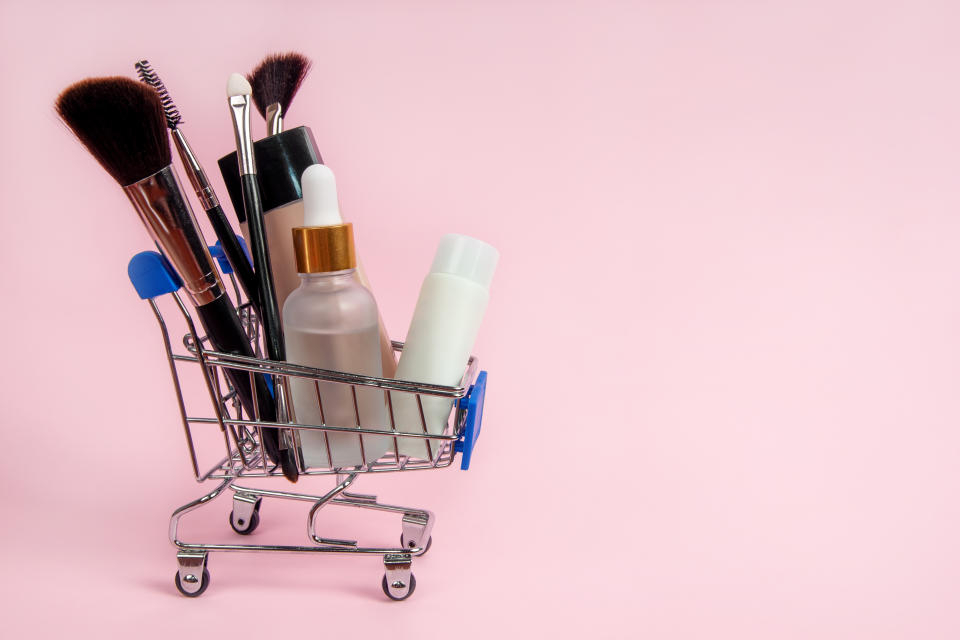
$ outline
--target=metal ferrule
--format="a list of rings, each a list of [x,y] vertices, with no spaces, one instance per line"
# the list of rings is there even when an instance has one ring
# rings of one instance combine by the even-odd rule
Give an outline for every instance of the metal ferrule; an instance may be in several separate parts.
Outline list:
[[[234,122],[234,130],[238,154],[239,172],[241,176],[246,175],[256,174],[256,169],[252,147],[252,140],[250,130],[250,117],[249,113],[250,99],[249,95],[230,96],[229,103]]]
[[[184,196],[180,182],[171,164],[150,176],[123,188],[150,234],[176,270],[195,305],[199,306],[212,302],[224,294],[223,286],[201,234],[190,205]]]
[[[296,227],[292,231],[297,274],[328,273],[356,268],[357,263],[351,222],[345,224],[320,227]]]
[[[283,131],[283,117],[281,103],[272,103],[265,108],[265,116],[268,136],[277,135]]]
[[[176,147],[188,177],[201,204],[206,212],[220,205],[218,199],[200,163],[184,135],[179,128],[173,128],[172,134]]]

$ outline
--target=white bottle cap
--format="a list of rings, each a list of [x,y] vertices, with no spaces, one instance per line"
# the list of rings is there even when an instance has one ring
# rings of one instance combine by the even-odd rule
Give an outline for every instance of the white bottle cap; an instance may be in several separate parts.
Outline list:
[[[457,234],[446,234],[440,241],[430,272],[456,275],[473,281],[486,288],[490,286],[499,257],[499,252],[492,246],[484,242],[468,236]]]
[[[333,173],[327,166],[320,164],[314,164],[307,167],[301,178],[301,185],[304,209],[304,226],[311,227],[322,227],[342,224],[342,218],[340,212],[335,178]]]

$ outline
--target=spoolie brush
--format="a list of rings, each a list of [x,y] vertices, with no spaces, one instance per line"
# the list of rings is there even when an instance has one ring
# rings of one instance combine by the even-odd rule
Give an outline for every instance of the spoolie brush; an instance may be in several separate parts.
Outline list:
[[[259,317],[261,313],[260,298],[253,269],[227,219],[216,195],[200,163],[179,126],[182,120],[181,115],[164,84],[147,60],[141,60],[134,65],[137,72],[143,82],[154,89],[160,99],[167,125],[170,130],[185,170],[198,198],[201,203],[231,265],[248,299]]]
[[[254,353],[230,299],[226,293],[172,165],[163,104],[156,90],[125,77],[87,79],[67,88],[56,100],[55,109],[61,118],[107,172],[121,185],[150,234],[178,273],[210,341],[216,351],[253,357]],[[247,414],[272,423],[276,416],[276,407],[263,375],[254,375],[255,397],[248,372],[227,368],[226,372]],[[278,436],[275,429],[263,429],[263,447],[272,458],[279,460]]]
[[[283,119],[286,115],[293,99],[310,69],[312,63],[304,55],[294,52],[268,55],[247,77],[252,89],[252,99],[258,111],[267,123],[268,136],[273,136],[283,131]]]

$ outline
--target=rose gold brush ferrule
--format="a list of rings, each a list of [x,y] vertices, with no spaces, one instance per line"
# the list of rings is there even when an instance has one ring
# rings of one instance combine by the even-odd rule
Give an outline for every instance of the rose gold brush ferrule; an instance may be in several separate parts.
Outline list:
[[[192,148],[179,128],[175,128],[171,130],[175,145],[192,186],[204,210],[208,211],[220,205],[219,201],[203,169]]]
[[[221,297],[225,291],[202,236],[189,203],[184,196],[179,179],[171,164],[154,174],[123,188],[150,234],[160,247],[181,278],[185,288],[196,306],[205,305]]]

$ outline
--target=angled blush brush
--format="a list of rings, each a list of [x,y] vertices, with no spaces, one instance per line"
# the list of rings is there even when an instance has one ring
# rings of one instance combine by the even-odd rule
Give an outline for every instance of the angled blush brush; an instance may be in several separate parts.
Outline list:
[[[293,99],[310,69],[311,63],[307,57],[299,53],[292,52],[288,53],[267,55],[261,62],[247,77],[252,89],[252,98],[258,111],[267,122],[267,136],[273,136],[283,131],[283,119],[286,115]]]
[[[261,315],[260,299],[253,269],[242,249],[232,228],[228,221],[202,166],[179,126],[182,120],[181,115],[164,84],[147,60],[142,60],[135,63],[135,68],[142,81],[153,88],[160,98],[163,106],[165,119],[186,172],[192,185],[223,248],[224,252],[257,316]]]
[[[217,351],[253,357],[254,353],[218,274],[171,162],[170,146],[161,98],[152,88],[125,77],[87,79],[70,86],[56,99],[56,112],[99,163],[122,187],[151,236],[166,256],[180,277],[211,344]],[[247,372],[227,368],[227,373],[247,414],[272,423],[276,417],[276,407],[263,374],[253,375],[256,399]],[[266,428],[263,432],[263,446],[269,456],[279,461],[279,437],[276,429]]]

